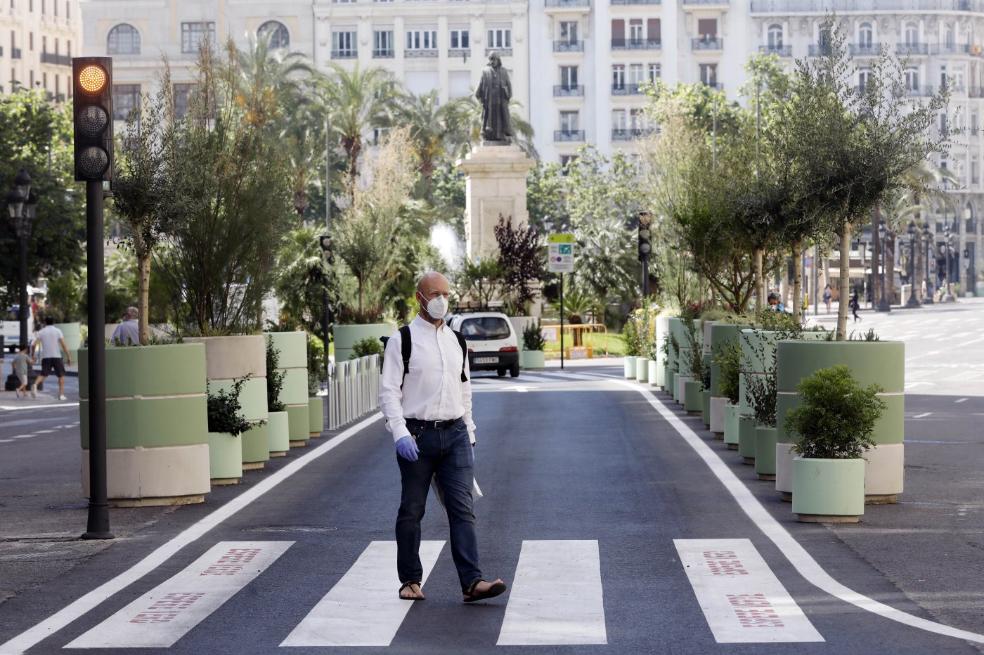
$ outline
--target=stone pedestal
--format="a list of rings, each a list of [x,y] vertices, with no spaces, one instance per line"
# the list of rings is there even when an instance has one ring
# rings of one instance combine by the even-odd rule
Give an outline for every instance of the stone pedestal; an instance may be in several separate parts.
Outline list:
[[[526,181],[528,172],[535,164],[516,144],[490,145],[483,143],[472,150],[457,166],[466,174],[466,253],[469,258],[476,260],[489,256],[498,257],[498,248],[494,232],[500,216],[512,217],[514,226],[527,225],[528,217],[526,197]]]

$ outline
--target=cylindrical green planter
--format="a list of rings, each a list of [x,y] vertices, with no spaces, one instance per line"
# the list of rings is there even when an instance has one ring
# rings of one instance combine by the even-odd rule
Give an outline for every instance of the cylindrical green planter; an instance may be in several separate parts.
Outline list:
[[[648,371],[647,377],[650,385],[653,386],[659,386],[659,373],[660,369],[657,360],[649,359],[647,363]]]
[[[755,459],[756,437],[756,423],[754,417],[741,414],[739,409],[738,424],[739,432],[738,445],[739,455],[742,457],[745,464],[753,464]]]
[[[627,355],[623,357],[624,369],[624,379],[633,379],[635,376],[635,360],[638,358],[635,356]]]
[[[864,459],[808,459],[796,457],[793,462],[793,491],[792,510],[803,522],[857,522],[864,512],[865,464]]]
[[[665,392],[672,397],[675,386],[675,379],[676,373],[669,367],[667,367],[665,377],[666,383],[664,387]]]
[[[78,361],[78,351],[82,344],[81,322],[74,322],[70,323],[58,323],[53,325],[63,333],[65,343],[72,357],[73,361]]]
[[[756,427],[755,450],[755,470],[760,480],[775,480],[776,466],[775,467],[776,439],[776,427],[759,425]]]
[[[691,376],[684,374],[677,374],[674,378],[675,383],[674,396],[674,400],[681,405],[685,403],[686,383],[692,380]]]
[[[269,336],[280,353],[279,370],[284,373],[284,383],[280,396],[281,402],[285,404],[288,415],[290,447],[305,447],[310,438],[310,428],[307,359],[307,340],[306,333],[302,331],[292,332],[270,332]]]
[[[525,369],[543,369],[545,366],[545,358],[543,350],[523,350],[521,353],[521,366]]]
[[[317,438],[321,436],[324,428],[324,400],[322,396],[309,397],[309,430],[311,438]]]
[[[710,392],[706,389],[701,391],[702,406],[701,411],[702,417],[702,421],[707,428],[710,423]]]
[[[216,486],[238,484],[243,474],[242,447],[240,443],[240,438],[227,433],[208,432],[208,439],[211,485]]]
[[[108,498],[114,506],[172,505],[204,502],[204,494],[209,492],[209,454],[207,434],[206,373],[205,348],[200,344],[171,344],[153,346],[108,347],[105,354],[107,463]],[[88,350],[83,348],[79,352],[80,424],[82,455],[82,492],[88,497],[89,477],[89,432]]]
[[[727,402],[727,398],[712,395],[708,390],[709,400],[709,429],[716,437],[721,438],[719,435],[723,435],[725,417],[724,413]]]
[[[800,381],[820,369],[840,365],[846,365],[860,385],[878,384],[884,391],[877,395],[886,403],[886,409],[875,425],[872,436],[875,446],[866,452],[865,494],[867,503],[897,502],[898,494],[903,492],[904,455],[904,344],[900,342],[882,341],[875,342],[855,341],[828,342],[824,341],[783,341],[778,344],[777,411],[777,490],[786,493],[793,492],[793,455],[789,449],[795,438],[786,428],[786,413],[802,402],[796,389]]]
[[[392,324],[384,323],[376,323],[372,324],[346,325],[335,325],[333,329],[335,362],[348,361],[354,352],[354,345],[360,341],[369,338],[377,340],[381,337],[387,337],[393,334],[396,328]]]
[[[635,378],[638,382],[642,382],[644,383],[648,381],[648,358],[640,356],[636,358],[635,365]]]
[[[726,402],[724,409],[724,425],[723,440],[729,449],[738,449],[739,443],[739,409],[737,405]]]
[[[690,380],[685,383],[684,396],[684,407],[685,411],[695,413],[701,412],[702,404],[702,385],[700,381],[694,380]]]
[[[285,456],[290,447],[289,442],[289,436],[288,415],[286,411],[268,412],[268,450],[271,457],[280,457]]]

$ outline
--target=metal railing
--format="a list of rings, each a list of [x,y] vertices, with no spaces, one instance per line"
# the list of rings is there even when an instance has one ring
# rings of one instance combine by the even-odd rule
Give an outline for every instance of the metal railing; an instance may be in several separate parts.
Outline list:
[[[338,428],[354,421],[378,409],[378,402],[381,361],[380,355],[371,355],[356,359],[337,363],[334,368],[334,374],[329,383],[327,391],[329,406],[327,421],[329,430]]]
[[[661,40],[655,39],[611,38],[611,50],[655,50],[661,48]]]
[[[778,45],[771,46],[767,45],[759,46],[759,52],[766,54],[774,54],[781,57],[792,57],[792,46],[790,45],[776,46]]]
[[[927,55],[929,51],[928,43],[898,43],[896,46],[896,53],[899,55]]]
[[[584,41],[553,41],[553,52],[584,52]]]
[[[354,50],[332,50],[331,55],[331,59],[352,59],[357,58],[357,51],[353,49]]]
[[[882,49],[881,43],[857,43],[848,45],[850,54],[853,56],[880,56]]]
[[[585,130],[558,130],[554,132],[554,142],[581,142],[585,140]]]
[[[719,37],[701,37],[692,39],[692,50],[698,51],[707,50],[723,50],[723,38]]]
[[[494,52],[498,54],[501,57],[508,56],[512,56],[513,52],[511,47],[509,48],[505,48],[487,47],[485,50],[485,55],[487,56]]]
[[[622,84],[613,84],[611,91],[612,95],[638,95],[642,93],[640,87],[642,86],[638,83],[624,83]]]
[[[683,0],[683,6],[694,5],[722,5],[726,6],[730,4],[729,0]]]
[[[612,128],[612,141],[628,141],[648,135],[654,131],[650,128],[626,128],[622,129],[618,128]]]
[[[816,13],[862,11],[984,11],[984,0],[751,0],[751,13]]]
[[[373,49],[373,58],[394,58],[395,54],[393,49]]]
[[[404,54],[405,58],[434,58],[438,57],[438,50],[436,49],[405,49]]]
[[[544,5],[547,8],[569,8],[567,7],[575,8],[590,7],[590,0],[545,0]]]
[[[450,58],[454,58],[461,57],[467,59],[470,55],[470,48],[449,48],[447,55]]]
[[[555,85],[553,88],[553,94],[555,97],[559,97],[584,96],[584,85]]]
[[[11,48],[11,58],[14,59],[21,59],[22,55],[22,52],[20,48]]]
[[[662,0],[610,0],[610,5],[657,5],[662,4]]]
[[[72,66],[72,60],[70,56],[46,52],[41,52],[41,63],[65,66]]]

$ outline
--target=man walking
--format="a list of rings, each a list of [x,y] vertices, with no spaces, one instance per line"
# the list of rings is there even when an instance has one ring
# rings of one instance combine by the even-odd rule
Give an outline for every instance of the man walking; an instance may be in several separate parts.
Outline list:
[[[59,391],[58,400],[63,401],[67,399],[64,393],[65,369],[65,363],[71,364],[71,356],[64,339],[63,333],[53,325],[52,317],[45,317],[45,327],[37,333],[34,345],[36,351],[39,345],[42,353],[41,360],[42,369],[41,375],[37,377],[31,387],[32,395],[36,393],[37,385],[42,384],[45,378],[53,372],[58,376]],[[62,356],[63,351],[65,356],[64,362]]]
[[[416,297],[421,309],[412,322],[390,337],[386,346],[379,397],[387,428],[393,434],[402,481],[402,496],[396,524],[397,566],[400,581],[399,598],[412,601],[425,599],[420,586],[423,572],[419,556],[421,533],[420,523],[424,513],[429,486],[435,475],[449,519],[451,552],[466,603],[498,596],[507,589],[501,578],[488,583],[480,570],[472,491],[475,436],[467,355],[463,339],[443,322],[448,310],[449,283],[443,275],[431,271],[418,282]]]
[[[127,308],[122,321],[115,329],[111,338],[111,344],[118,346],[136,346],[140,345],[139,329],[139,312],[137,308],[132,306]]]

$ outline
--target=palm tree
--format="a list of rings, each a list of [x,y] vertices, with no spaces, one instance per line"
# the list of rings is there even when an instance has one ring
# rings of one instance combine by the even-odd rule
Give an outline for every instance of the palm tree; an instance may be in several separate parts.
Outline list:
[[[470,149],[471,145],[480,142],[481,138],[482,116],[482,105],[474,96],[470,95],[456,100],[456,108],[453,119],[461,134],[465,136],[464,140],[457,143],[457,155],[462,156]],[[510,103],[510,122],[513,132],[513,141],[529,156],[538,160],[538,155],[533,144],[534,131],[532,125],[522,117],[521,112],[522,104],[513,99]]]
[[[297,52],[286,53],[282,50],[270,48],[270,35],[265,35],[254,41],[251,37],[246,50],[239,50],[231,39],[227,45],[229,52],[228,82],[232,93],[232,101],[246,110],[246,122],[255,125],[270,125],[277,118],[305,102],[307,83],[314,71],[303,53]]]

